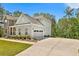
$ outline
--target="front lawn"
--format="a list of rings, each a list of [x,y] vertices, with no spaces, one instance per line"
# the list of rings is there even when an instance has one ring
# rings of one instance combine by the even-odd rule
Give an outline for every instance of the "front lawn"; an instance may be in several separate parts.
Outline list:
[[[28,48],[33,44],[28,44],[15,42],[8,41],[0,40],[0,56],[13,56]]]

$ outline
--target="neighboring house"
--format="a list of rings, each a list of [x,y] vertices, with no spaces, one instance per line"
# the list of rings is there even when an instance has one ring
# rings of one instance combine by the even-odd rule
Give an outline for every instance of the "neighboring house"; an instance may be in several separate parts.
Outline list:
[[[15,32],[15,30],[13,29],[15,29],[14,25],[16,22],[18,18],[19,17],[15,17],[10,15],[4,15],[4,32],[5,30],[4,35],[7,36],[12,35],[12,31]]]
[[[4,28],[4,23],[3,16],[4,15],[0,14],[0,27]]]
[[[39,16],[35,16],[31,17],[31,16],[25,14],[21,14],[21,16],[20,17],[16,17],[7,15],[5,17],[5,22],[4,26],[5,30],[5,34],[8,36],[13,35],[29,35],[33,38],[39,39],[43,39],[45,35],[46,36],[51,36],[51,30],[52,20],[48,19],[45,17],[41,15]]]

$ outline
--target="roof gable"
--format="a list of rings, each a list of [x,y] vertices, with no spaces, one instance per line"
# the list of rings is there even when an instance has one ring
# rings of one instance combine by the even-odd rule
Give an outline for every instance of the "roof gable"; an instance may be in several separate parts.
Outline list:
[[[41,24],[42,22],[42,24],[47,26],[47,23],[50,23],[51,25],[51,20],[41,15],[39,16],[34,16],[34,18],[38,20],[38,22],[39,20]]]
[[[19,24],[24,24],[31,23],[41,25],[43,24],[40,24],[37,20],[30,16],[29,15],[21,14],[21,15],[17,20],[16,25]]]
[[[7,20],[15,20],[19,18],[14,16],[8,15],[4,15]]]
[[[25,14],[21,14],[21,15],[17,20],[16,25],[19,24],[23,24],[30,23],[30,19],[29,21],[30,18],[29,17],[24,15]]]

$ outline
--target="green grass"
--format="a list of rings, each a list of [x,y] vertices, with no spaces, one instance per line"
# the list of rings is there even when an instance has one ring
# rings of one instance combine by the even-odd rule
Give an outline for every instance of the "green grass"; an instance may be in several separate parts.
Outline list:
[[[0,56],[13,56],[28,48],[33,44],[27,44],[23,43],[13,42],[8,41],[0,40]]]

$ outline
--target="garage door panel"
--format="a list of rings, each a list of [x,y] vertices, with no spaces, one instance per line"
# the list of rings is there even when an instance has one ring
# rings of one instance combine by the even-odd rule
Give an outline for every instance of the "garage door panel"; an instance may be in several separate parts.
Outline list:
[[[34,31],[33,36],[38,39],[42,39],[43,37],[43,32],[35,32]]]

